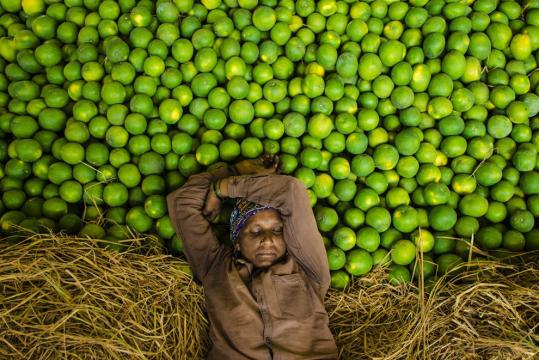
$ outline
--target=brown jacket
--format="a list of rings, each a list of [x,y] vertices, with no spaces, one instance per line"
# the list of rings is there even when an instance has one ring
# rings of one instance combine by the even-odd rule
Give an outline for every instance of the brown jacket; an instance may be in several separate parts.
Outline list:
[[[303,183],[292,177],[280,175],[248,176],[236,176],[231,178],[228,191],[231,198],[244,197],[256,203],[269,205],[279,210],[284,221],[284,236],[289,256],[265,271],[254,269],[252,264],[234,258],[232,250],[219,242],[213,234],[210,223],[202,214],[202,209],[212,181],[231,175],[225,166],[209,172],[194,175],[180,188],[167,196],[168,211],[177,232],[184,242],[184,252],[195,276],[202,284],[205,290],[206,308],[210,323],[210,336],[212,344],[208,359],[337,359],[337,349],[328,325],[328,316],[322,302],[330,284],[330,276],[326,254]]]

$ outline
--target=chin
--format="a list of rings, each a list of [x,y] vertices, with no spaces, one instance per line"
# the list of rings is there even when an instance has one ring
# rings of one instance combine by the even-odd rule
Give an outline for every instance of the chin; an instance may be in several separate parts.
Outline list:
[[[281,260],[283,256],[276,256],[270,259],[255,259],[257,260],[253,261],[253,265],[258,268],[267,268],[280,261],[280,258]]]
[[[252,264],[257,268],[267,268],[274,264],[277,261],[258,261]]]

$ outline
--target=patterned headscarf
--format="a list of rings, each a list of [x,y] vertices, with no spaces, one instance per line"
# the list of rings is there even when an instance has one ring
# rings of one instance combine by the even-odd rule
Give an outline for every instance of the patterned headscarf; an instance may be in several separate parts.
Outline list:
[[[249,218],[262,210],[273,209],[272,207],[258,204],[250,201],[244,198],[239,198],[236,202],[230,216],[230,234],[232,242],[236,243],[240,232]]]

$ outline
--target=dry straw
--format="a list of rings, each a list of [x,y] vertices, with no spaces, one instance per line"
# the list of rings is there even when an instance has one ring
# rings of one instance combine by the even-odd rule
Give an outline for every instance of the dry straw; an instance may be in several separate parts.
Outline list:
[[[93,240],[40,235],[18,245],[0,243],[0,359],[203,359],[207,346],[207,325],[203,312],[203,292],[191,279],[182,260],[161,254],[153,248],[132,247],[128,252],[118,253],[104,249]],[[533,359],[539,355],[539,265],[537,254],[526,257],[515,257],[510,262],[482,261],[473,262],[457,275],[442,278],[427,293],[412,285],[393,286],[388,283],[382,269],[376,269],[367,276],[357,280],[344,292],[331,290],[326,300],[332,330],[337,338],[341,359]],[[134,241],[143,244],[143,238]]]
[[[0,359],[191,359],[200,358],[206,343],[206,323],[203,313],[203,293],[188,274],[184,263],[159,254],[145,255],[134,252],[118,253],[101,248],[88,239],[47,236],[36,236],[23,244],[9,246],[5,244],[0,245]]]
[[[537,255],[524,258],[514,258],[510,264],[494,261],[474,261],[467,267],[462,265],[460,273],[442,277],[428,292],[420,292],[413,284],[393,286],[386,282],[383,269],[377,269],[356,283],[344,293],[331,291],[327,303],[332,329],[336,336],[342,358],[351,359],[510,359],[536,359],[539,354],[539,264]]]

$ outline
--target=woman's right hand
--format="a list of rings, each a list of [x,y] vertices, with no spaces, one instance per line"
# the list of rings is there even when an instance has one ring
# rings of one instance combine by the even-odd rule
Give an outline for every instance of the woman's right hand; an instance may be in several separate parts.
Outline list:
[[[277,155],[267,154],[255,159],[249,159],[241,161],[235,164],[235,168],[240,175],[263,175],[272,174],[276,173],[279,165],[279,159]]]
[[[205,202],[202,213],[204,217],[211,221],[215,220],[221,212],[221,201],[215,193],[212,186],[210,187]]]

